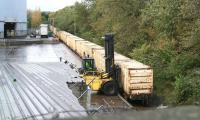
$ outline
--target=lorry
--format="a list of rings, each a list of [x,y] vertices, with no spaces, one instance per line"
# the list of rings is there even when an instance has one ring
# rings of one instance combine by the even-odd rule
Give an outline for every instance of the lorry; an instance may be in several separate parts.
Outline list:
[[[40,27],[40,34],[41,38],[48,38],[48,24],[41,24]]]

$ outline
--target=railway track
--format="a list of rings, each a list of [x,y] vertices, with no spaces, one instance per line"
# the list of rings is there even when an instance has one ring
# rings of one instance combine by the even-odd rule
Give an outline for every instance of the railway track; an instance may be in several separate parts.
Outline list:
[[[91,97],[90,106],[88,109],[88,102],[87,104],[88,100],[87,100],[88,98],[86,94],[83,98],[79,99],[80,104],[86,108],[87,108],[89,116],[90,115],[91,115],[103,113],[111,113],[127,111],[134,110],[134,107],[126,101],[123,97],[119,95],[115,96],[107,96],[98,94],[94,93],[96,94],[91,94]]]
[[[102,106],[106,109],[112,109],[113,111],[119,109],[131,109],[132,107],[132,105],[131,105],[124,99],[119,95],[115,96],[111,96],[99,95],[93,95],[92,97],[91,104],[92,102],[92,106],[104,105]]]

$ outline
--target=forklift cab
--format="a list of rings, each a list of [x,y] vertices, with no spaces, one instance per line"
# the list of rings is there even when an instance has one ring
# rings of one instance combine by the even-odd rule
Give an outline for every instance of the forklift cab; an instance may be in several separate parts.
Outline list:
[[[84,54],[83,52],[84,56],[82,60],[82,67],[79,72],[79,73],[83,75],[83,77],[86,82],[86,84],[90,86],[93,91],[99,91],[105,94],[106,95],[116,95],[118,92],[118,82],[120,79],[120,73],[118,68],[114,63],[114,36],[111,34],[106,34],[104,40],[105,38],[104,46],[105,44],[105,73],[102,72],[97,70],[95,66],[95,60],[88,55],[87,57],[85,53]]]
[[[84,58],[82,61],[82,68],[84,71],[85,72],[91,72],[96,71],[94,59],[92,58]]]
[[[81,73],[83,78],[84,78],[86,85],[89,85],[92,90],[95,91],[99,91],[101,88],[103,82],[98,75],[95,65],[95,62],[93,58],[86,57],[88,58],[83,58],[82,61],[82,67],[79,72],[80,73]]]

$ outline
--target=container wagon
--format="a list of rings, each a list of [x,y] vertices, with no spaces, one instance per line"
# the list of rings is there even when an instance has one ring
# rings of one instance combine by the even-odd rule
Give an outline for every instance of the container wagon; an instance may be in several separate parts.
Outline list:
[[[120,67],[121,71],[121,77],[120,86],[123,91],[123,95],[128,99],[128,98],[133,99],[140,97],[145,97],[145,98],[153,94],[153,70],[150,66],[144,65],[144,64],[115,52],[115,64],[116,64]],[[84,57],[84,55],[89,55],[89,56],[94,58],[96,66],[99,71],[105,71],[105,52],[104,48],[91,42],[75,36],[71,34],[64,31],[56,31],[56,27],[51,26],[51,30],[55,33],[54,34],[58,36],[60,40],[64,42],[64,43],[81,57]]]

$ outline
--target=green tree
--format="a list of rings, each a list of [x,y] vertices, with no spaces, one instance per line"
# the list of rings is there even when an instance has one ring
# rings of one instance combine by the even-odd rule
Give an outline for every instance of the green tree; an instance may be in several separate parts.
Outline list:
[[[199,64],[199,52],[196,51],[199,50],[198,34],[199,32],[199,1],[195,0],[189,1],[191,0],[152,0],[142,11],[142,19],[140,28],[142,32],[147,33],[149,38],[151,41],[149,43],[145,43],[140,47],[134,49],[130,55],[134,58],[143,62],[151,64],[154,69],[155,81],[155,87],[158,94],[162,95],[168,99],[172,100],[174,98],[173,102],[177,102],[187,101],[187,99],[190,99],[190,96],[185,97],[185,93],[192,96],[195,89],[199,87],[198,84],[192,88],[188,89],[188,87],[182,87],[180,86],[191,85],[190,82],[193,81],[194,83],[197,82],[199,77],[191,76],[192,73],[189,71],[196,71],[196,69],[200,67]],[[168,89],[174,89],[174,87],[177,92],[172,96],[173,92],[164,93]],[[186,91],[181,95],[180,91]],[[178,94],[178,100],[175,99]],[[188,82],[185,78],[189,78]],[[177,83],[174,85],[174,81]],[[191,100],[196,100],[195,98]],[[178,76],[182,76],[181,78]]]
[[[77,3],[73,6],[71,6],[50,14],[50,18],[54,18],[56,27],[77,35],[98,44],[103,45],[103,40],[100,38],[106,33],[111,32],[115,34],[116,43],[115,44],[116,51],[146,64],[151,65],[154,70],[154,86],[156,94],[165,97],[166,102],[171,103],[190,103],[199,99],[199,84],[200,52],[200,0],[85,0],[80,3]]]

